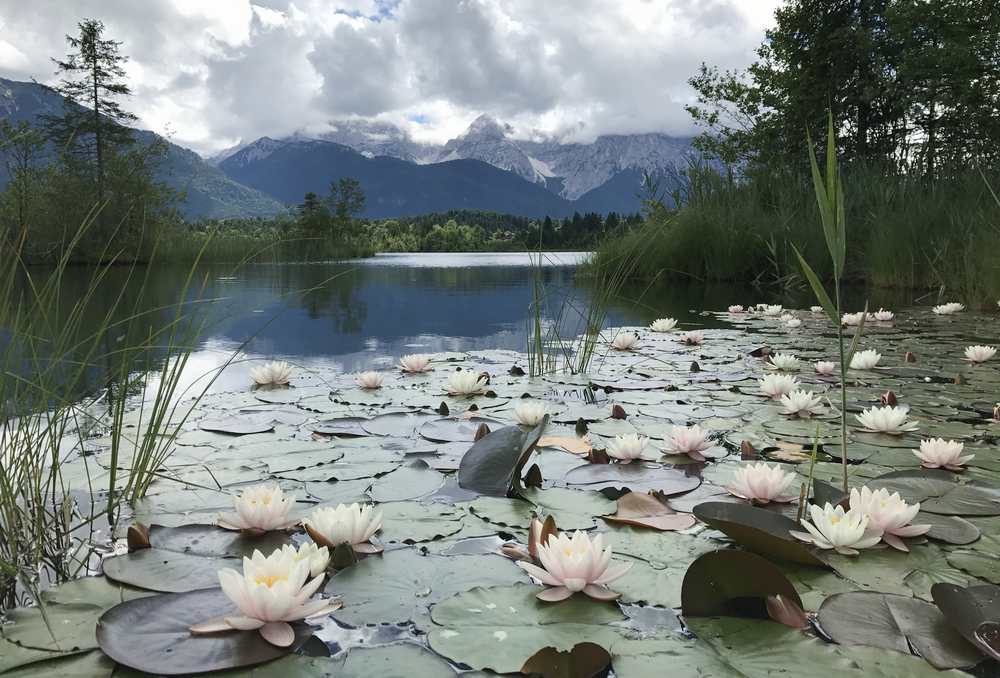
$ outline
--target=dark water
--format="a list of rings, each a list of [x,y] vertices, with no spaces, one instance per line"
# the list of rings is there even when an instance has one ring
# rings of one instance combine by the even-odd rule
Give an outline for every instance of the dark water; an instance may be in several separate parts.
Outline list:
[[[337,264],[265,264],[205,267],[198,272],[204,286],[194,307],[200,309],[207,324],[186,369],[186,384],[219,369],[239,350],[242,358],[224,370],[212,390],[238,388],[248,384],[249,360],[284,359],[302,367],[321,366],[352,372],[389,366],[402,354],[485,349],[525,350],[526,330],[531,311],[534,270],[527,253],[389,254]],[[673,282],[655,285],[632,285],[610,306],[607,325],[645,325],[657,317],[672,316],[688,327],[720,326],[722,322],[701,314],[705,310],[722,310],[732,303],[779,302],[809,306],[812,302],[803,290],[790,295],[738,285],[709,285]],[[161,267],[148,271],[143,297],[138,301],[139,274],[111,270],[104,289],[89,311],[94,322],[111,302],[111,291],[125,290],[123,308],[138,306],[149,313],[150,325],[169,322],[187,270]],[[552,324],[562,308],[559,335],[571,337],[582,329],[577,309],[585,308],[592,292],[586,280],[576,279],[576,267],[587,255],[582,253],[546,254],[543,277],[548,303],[542,314]],[[66,308],[94,273],[88,268],[67,271],[63,295]],[[133,341],[131,336],[111,336],[109,344]],[[877,303],[906,302],[890,298]]]

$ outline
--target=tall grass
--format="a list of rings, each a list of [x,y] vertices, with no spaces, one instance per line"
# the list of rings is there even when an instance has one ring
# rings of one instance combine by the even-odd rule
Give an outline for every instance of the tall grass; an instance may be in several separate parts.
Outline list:
[[[178,379],[200,330],[189,293],[195,286],[196,257],[174,307],[150,309],[145,297],[148,269],[131,264],[125,284],[108,285],[107,274],[123,252],[114,250],[114,237],[105,246],[101,262],[82,289],[74,289],[72,302],[62,297],[71,254],[93,223],[96,212],[92,212],[68,242],[54,268],[39,271],[23,265],[23,239],[3,243],[5,257],[0,258],[0,415],[0,609],[9,608],[24,594],[40,603],[39,592],[46,584],[71,579],[86,571],[96,546],[95,533],[112,525],[121,502],[141,498],[169,454],[180,422],[172,416]],[[109,429],[113,448],[108,469],[88,460],[83,450],[94,429]],[[125,403],[140,384],[136,400],[142,403],[134,440],[124,426]],[[155,390],[147,392],[151,371],[158,377]],[[129,451],[127,462],[120,454],[126,447]]]
[[[971,305],[992,306],[1000,292],[1000,269],[994,244],[1000,222],[1000,204],[994,201],[988,185],[997,186],[999,177],[972,171],[936,179],[884,173],[880,169],[854,166],[842,170],[841,183],[852,201],[844,208],[853,233],[846,251],[842,278],[845,283],[864,283],[879,287],[931,290]],[[639,278],[678,277],[699,281],[738,281],[761,286],[803,285],[792,243],[797,245],[822,279],[830,280],[833,273],[821,232],[813,226],[820,217],[809,177],[789,171],[774,171],[734,181],[705,168],[693,168],[686,173],[681,193],[684,207],[657,215],[650,223],[654,227],[606,239],[598,249],[595,265],[617,258],[643,240],[634,274]]]

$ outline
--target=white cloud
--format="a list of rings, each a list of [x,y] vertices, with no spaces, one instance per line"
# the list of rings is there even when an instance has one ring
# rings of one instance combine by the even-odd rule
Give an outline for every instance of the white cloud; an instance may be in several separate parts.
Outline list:
[[[35,0],[0,0],[0,77],[54,81],[50,57],[65,53],[64,38],[84,16],[103,19],[108,36],[124,42],[122,50],[132,58],[128,70],[135,95],[129,103],[144,125],[158,131],[175,130],[174,140],[206,153],[264,135],[279,136],[348,116],[376,117],[405,127],[419,140],[441,142],[460,132],[475,116],[486,111],[512,124],[518,135],[557,134],[584,141],[599,134],[657,131],[683,135],[694,131],[683,106],[694,96],[685,82],[703,61],[729,68],[748,65],[779,0],[473,0],[165,0]]]

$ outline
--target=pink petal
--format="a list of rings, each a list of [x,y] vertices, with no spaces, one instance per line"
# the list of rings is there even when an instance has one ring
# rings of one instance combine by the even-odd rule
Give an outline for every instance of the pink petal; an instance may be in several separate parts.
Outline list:
[[[551,586],[561,586],[562,582],[551,574],[546,570],[531,563],[519,561],[515,564],[521,568],[531,576],[545,584]]]
[[[243,616],[231,616],[225,618],[225,622],[231,627],[238,630],[254,630],[264,626],[265,622],[259,619]]]
[[[933,526],[924,524],[926,525],[909,525],[892,530],[892,533],[900,537],[913,537],[926,534],[931,528]]]
[[[288,647],[294,642],[295,636],[294,630],[288,623],[282,622],[271,622],[261,626],[259,630],[262,637],[268,642],[278,647]]]
[[[910,552],[904,541],[894,534],[886,533],[882,535],[882,540],[891,547],[900,551]]]
[[[207,635],[235,630],[228,624],[224,618],[220,617],[193,625],[189,629],[192,635]]]
[[[614,601],[622,595],[612,591],[606,587],[589,584],[582,591],[590,598],[603,601]]]
[[[573,595],[573,592],[567,588],[562,586],[555,586],[557,587],[547,588],[537,594],[535,598],[547,602],[558,602],[566,599]]]

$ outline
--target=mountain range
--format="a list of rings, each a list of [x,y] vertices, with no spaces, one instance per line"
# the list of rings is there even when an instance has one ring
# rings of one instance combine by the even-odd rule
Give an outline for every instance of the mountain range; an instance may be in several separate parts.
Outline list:
[[[640,210],[640,182],[644,172],[669,181],[692,153],[689,140],[657,133],[601,136],[590,143],[567,143],[555,138],[518,139],[511,127],[483,114],[460,135],[439,146],[417,142],[398,126],[375,120],[345,120],[332,122],[326,131],[316,134],[299,133],[283,138],[262,137],[207,159],[167,140],[167,154],[159,173],[161,179],[184,194],[182,212],[189,218],[222,218],[276,215],[299,203],[306,191],[326,195],[331,182],[347,176],[359,180],[366,195],[365,217],[405,216],[454,209],[488,210],[533,217],[570,215],[575,212],[628,213]],[[0,117],[37,122],[41,115],[58,113],[64,104],[58,92],[38,83],[0,79]],[[137,129],[137,139],[151,141],[155,134]]]

